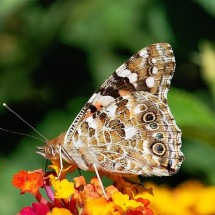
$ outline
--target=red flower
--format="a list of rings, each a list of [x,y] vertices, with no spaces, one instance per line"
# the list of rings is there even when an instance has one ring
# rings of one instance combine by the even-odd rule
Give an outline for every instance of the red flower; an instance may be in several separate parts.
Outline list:
[[[144,214],[140,211],[130,211],[125,214],[127,215],[142,215]]]
[[[33,203],[31,208],[29,205],[29,207],[25,207],[16,215],[46,215],[49,211],[49,210],[48,206],[45,205],[41,203]]]

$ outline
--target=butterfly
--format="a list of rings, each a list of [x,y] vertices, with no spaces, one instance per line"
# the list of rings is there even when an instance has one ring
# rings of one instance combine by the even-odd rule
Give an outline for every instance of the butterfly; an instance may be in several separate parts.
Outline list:
[[[66,133],[61,135],[52,141],[48,141],[46,145],[42,147],[38,147],[38,153],[51,160],[61,159],[62,161],[76,165],[82,170],[101,171],[125,177],[140,176],[168,176],[176,173],[179,169],[184,159],[181,149],[181,131],[177,125],[171,112],[167,102],[167,95],[174,72],[175,68],[175,60],[172,48],[168,43],[157,43],[148,46],[139,51],[118,68],[113,73],[92,96],[84,106],[74,120]]]

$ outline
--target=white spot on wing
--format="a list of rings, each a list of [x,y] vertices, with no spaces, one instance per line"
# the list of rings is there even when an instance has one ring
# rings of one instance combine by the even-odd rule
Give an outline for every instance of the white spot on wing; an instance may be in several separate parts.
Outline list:
[[[157,59],[156,58],[152,58],[151,61],[153,64],[157,63]]]
[[[92,103],[94,104],[92,105],[96,105],[96,103],[98,103],[103,106],[105,106],[112,102],[113,100],[114,102],[114,98],[110,96],[103,96],[98,94],[94,99]]]
[[[85,120],[89,123],[89,125],[90,127],[94,129],[97,129],[98,126],[96,120],[93,119],[93,117],[90,117]],[[91,120],[88,120],[89,119]]]
[[[89,125],[93,120],[94,120],[92,116],[91,116],[87,118],[86,121]]]
[[[111,116],[115,117],[116,116],[116,112],[117,106],[115,105],[112,105],[108,106],[106,110],[108,112],[106,112],[108,115],[108,117],[113,117]]]
[[[138,132],[137,128],[133,127],[125,127],[124,130],[126,135],[125,139],[130,139],[135,136]]]
[[[141,108],[140,107],[144,106],[142,105],[146,106],[143,104],[139,104],[135,106],[134,109],[134,113],[135,115],[140,113],[141,112],[143,111],[139,109]],[[147,110],[147,107],[146,108]]]
[[[156,50],[158,51],[159,55],[161,55],[162,57],[163,53],[163,50],[160,44],[156,44]]]
[[[117,72],[118,76],[122,77],[126,77],[131,74],[131,71],[127,69],[123,69],[123,70]]]
[[[135,73],[132,73],[132,74],[128,76],[128,80],[129,78],[130,83],[136,82],[138,77],[139,76]]]
[[[146,83],[147,87],[151,88],[154,87],[155,83],[154,77],[149,77],[146,79]]]
[[[118,76],[123,77],[127,77],[128,78],[130,83],[136,82],[137,80],[137,74],[136,73],[132,73],[129,69],[123,69],[125,70],[118,71],[117,74]]]
[[[158,68],[157,67],[153,67],[152,70],[152,74],[156,74],[158,72]]]
[[[148,57],[148,53],[146,49],[142,49],[144,50],[141,50],[138,52],[140,56],[145,57],[145,58]]]
[[[74,145],[77,149],[82,147],[84,144],[81,140],[77,139],[79,140],[76,142],[74,142]]]

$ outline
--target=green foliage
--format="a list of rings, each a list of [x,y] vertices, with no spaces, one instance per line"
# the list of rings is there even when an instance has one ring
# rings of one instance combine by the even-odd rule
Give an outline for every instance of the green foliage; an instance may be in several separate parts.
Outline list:
[[[183,132],[183,137],[191,139],[195,139],[211,144],[215,146],[215,141],[214,143],[215,135],[215,117],[214,113],[210,110],[208,106],[196,97],[189,93],[181,90],[171,89],[169,95],[170,106],[172,109],[174,117],[175,115],[176,120]]]
[[[182,137],[183,142],[182,149],[186,158],[182,167],[184,172],[186,172],[191,178],[197,176],[205,182],[215,184],[215,171],[214,166],[215,158],[214,153],[215,155],[215,116],[213,112],[209,108],[209,107],[195,96],[187,92],[177,89],[171,88],[169,95],[169,104],[171,108],[172,112],[176,119],[178,125],[182,131]]]

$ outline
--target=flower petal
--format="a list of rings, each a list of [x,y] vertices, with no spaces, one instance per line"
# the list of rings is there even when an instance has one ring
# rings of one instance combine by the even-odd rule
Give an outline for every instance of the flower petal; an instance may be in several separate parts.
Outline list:
[[[140,206],[142,206],[142,203],[138,202],[134,200],[129,200],[129,196],[125,194],[124,196],[121,192],[115,192],[112,197],[113,201],[114,202],[116,206],[120,207],[123,212],[125,212],[130,209],[134,209]]]
[[[66,179],[60,180],[56,177],[55,177],[52,175],[50,175],[50,181],[55,191],[55,198],[60,198],[67,199],[71,197],[73,193],[74,194],[75,193],[74,184],[73,182],[70,182]]]
[[[13,186],[17,187],[17,188],[21,189],[21,193],[29,192],[35,195],[39,192],[39,187],[40,189],[43,185],[43,180],[44,172],[41,170],[31,171],[27,171],[21,170],[21,171],[14,175],[13,178],[12,182]]]
[[[17,214],[20,215],[46,215],[49,211],[49,210],[48,206],[45,205],[41,203],[36,203],[38,202],[34,203],[33,202],[32,207],[25,207]]]
[[[62,208],[55,208],[57,207],[53,208],[52,212],[47,213],[47,215],[73,215],[68,209]]]
[[[98,214],[110,215],[114,214],[114,206],[112,202],[108,202],[106,199],[102,198],[98,198],[96,199],[92,199],[86,202],[85,208],[82,214],[83,215],[100,215]]]

